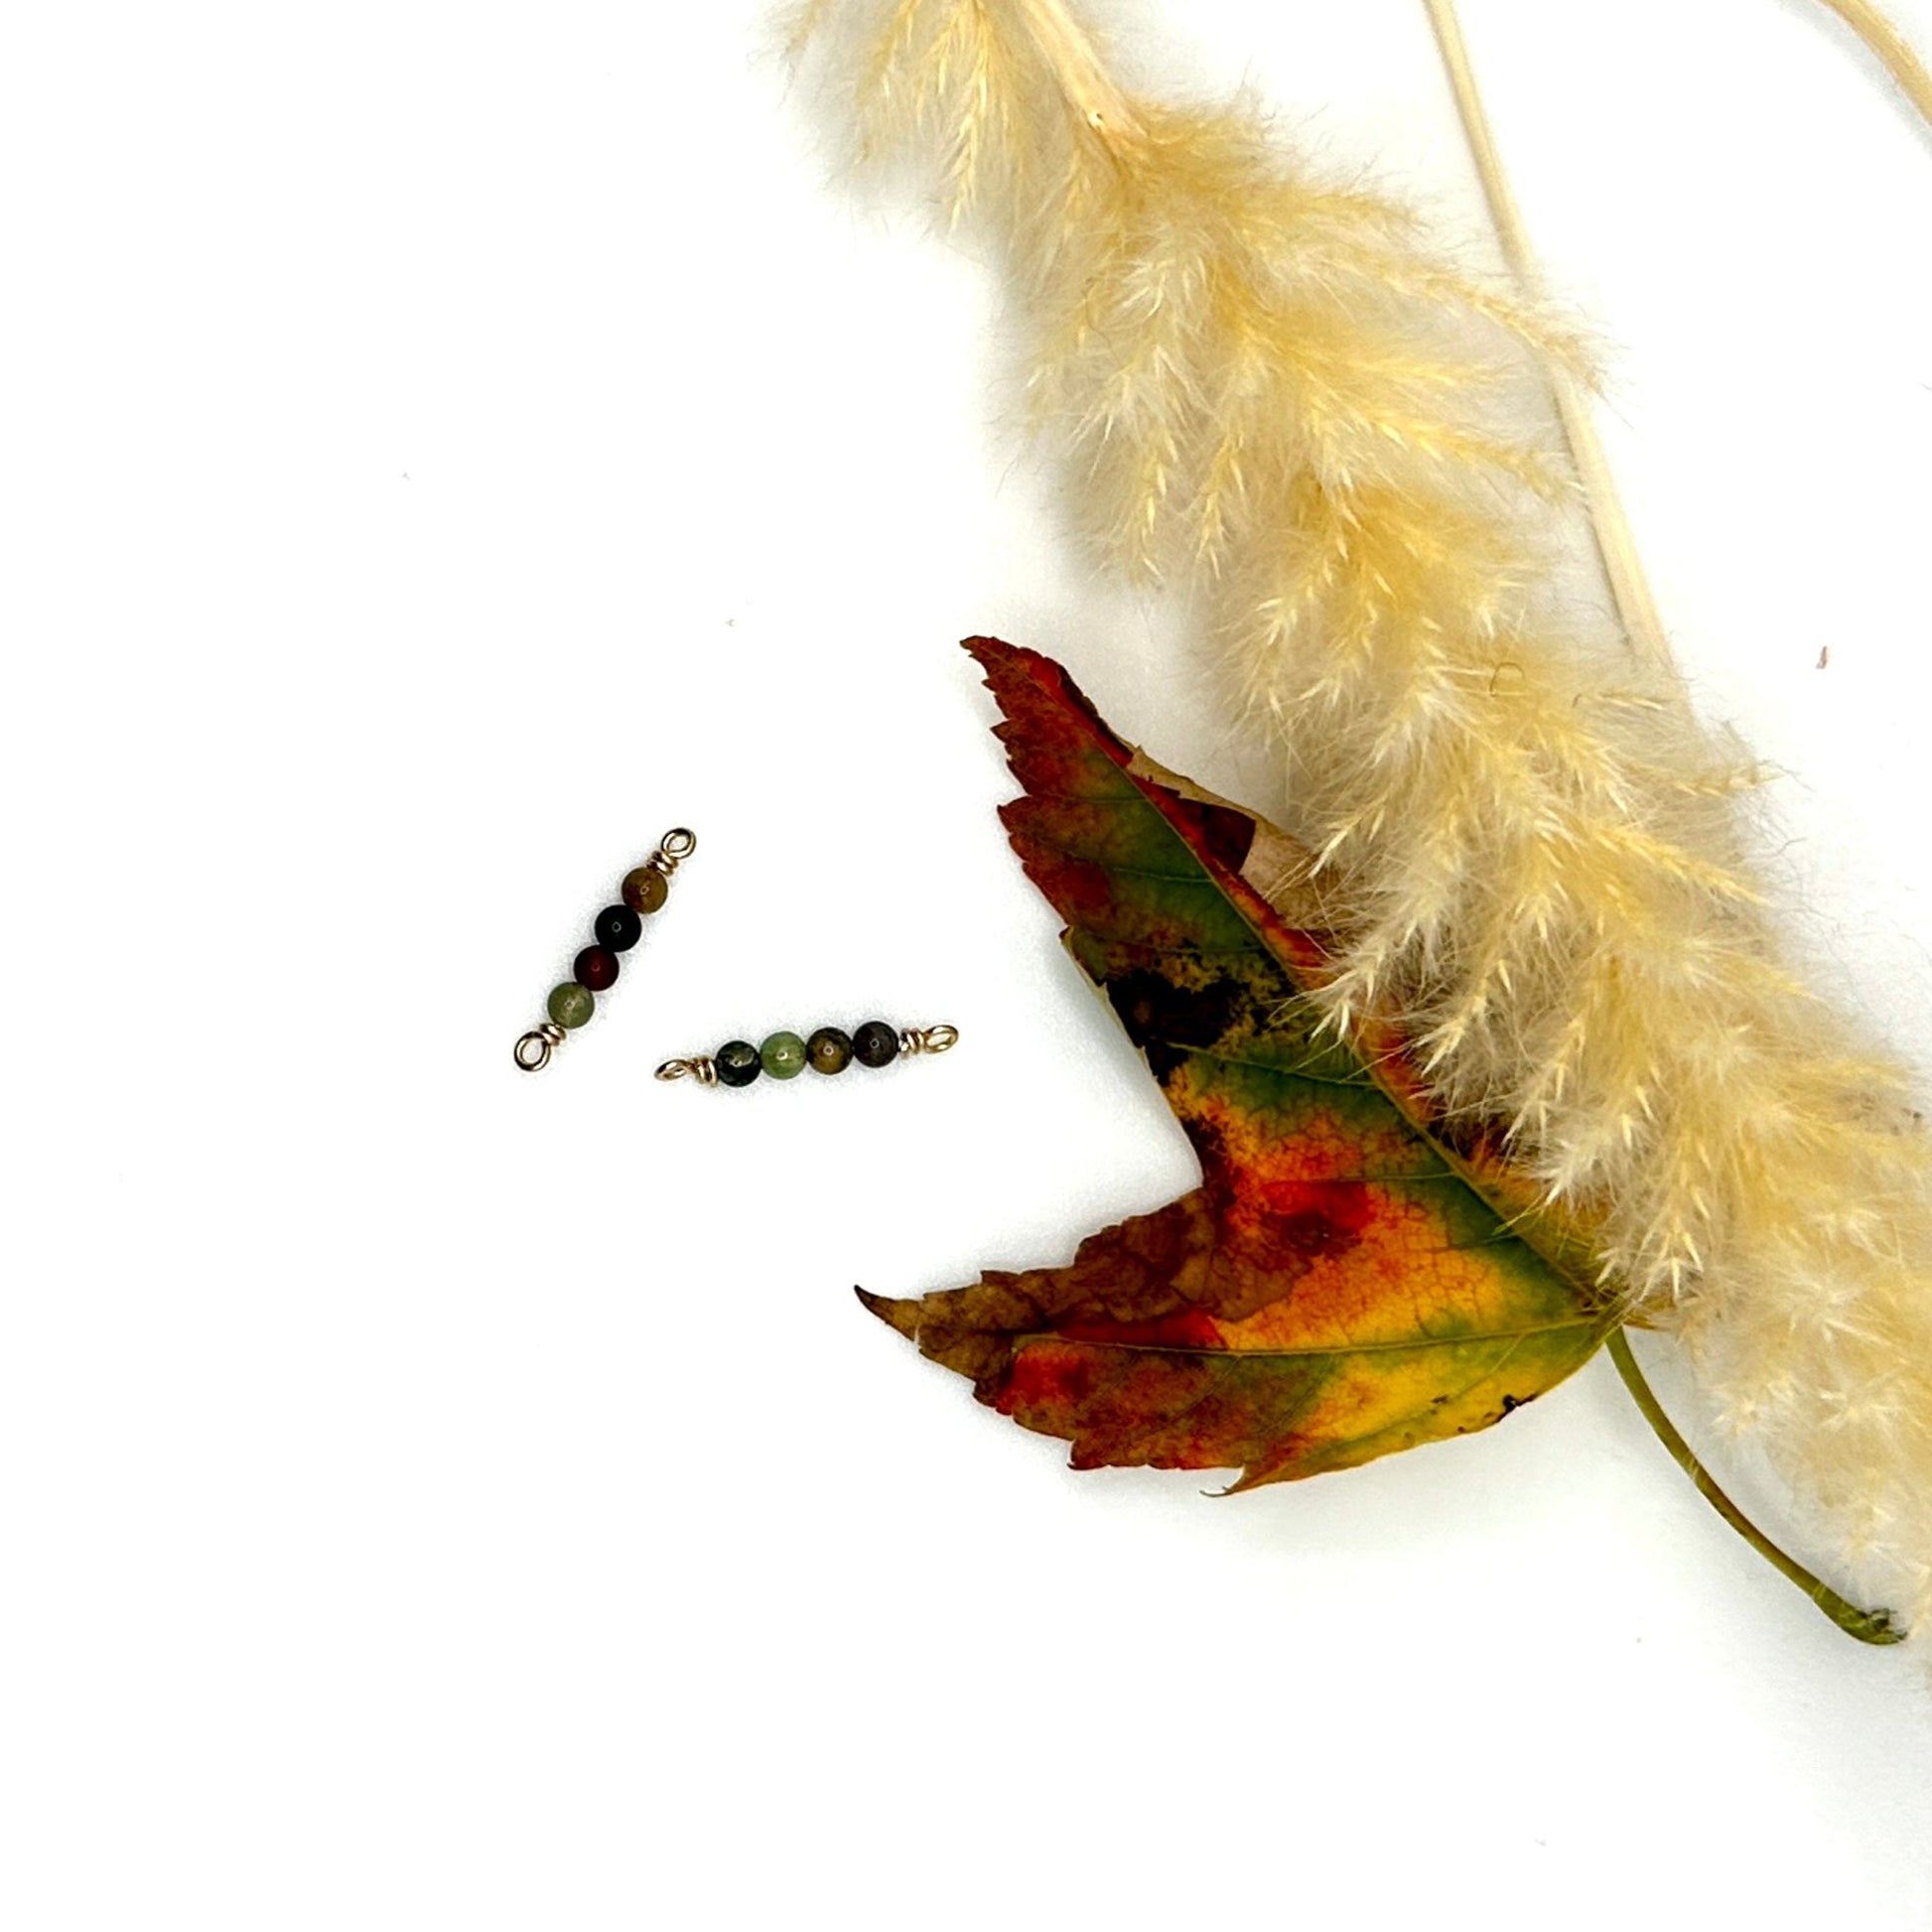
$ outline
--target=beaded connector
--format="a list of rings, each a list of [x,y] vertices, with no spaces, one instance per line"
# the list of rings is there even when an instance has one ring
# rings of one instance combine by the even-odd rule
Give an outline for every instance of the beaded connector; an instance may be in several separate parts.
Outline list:
[[[901,1056],[944,1053],[958,1041],[958,1030],[950,1025],[900,1030],[876,1019],[862,1024],[849,1035],[837,1028],[822,1027],[805,1038],[792,1032],[775,1032],[757,1046],[744,1039],[729,1040],[712,1054],[667,1060],[656,1069],[655,1078],[665,1081],[690,1079],[703,1086],[747,1087],[761,1076],[787,1081],[807,1068],[827,1076],[839,1074],[854,1062],[870,1068],[883,1068]]]
[[[682,826],[666,833],[648,860],[625,876],[620,888],[621,902],[605,906],[592,923],[594,943],[577,953],[571,979],[552,989],[546,1004],[548,1019],[519,1037],[513,1050],[516,1066],[530,1072],[542,1070],[569,1034],[592,1019],[598,995],[614,986],[620,974],[621,955],[635,946],[641,936],[643,919],[661,908],[668,898],[669,883],[679,864],[695,851],[696,837]]]

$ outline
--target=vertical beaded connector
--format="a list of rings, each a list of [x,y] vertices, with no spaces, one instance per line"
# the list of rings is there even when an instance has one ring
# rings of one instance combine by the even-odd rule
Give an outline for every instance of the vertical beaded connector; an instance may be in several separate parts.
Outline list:
[[[669,882],[680,863],[695,852],[696,837],[688,828],[678,827],[666,833],[650,857],[621,880],[619,899],[598,913],[592,924],[592,943],[577,953],[571,978],[552,989],[546,1003],[547,1019],[518,1037],[512,1053],[517,1066],[528,1073],[542,1070],[570,1033],[588,1023],[596,1009],[597,996],[613,987],[620,976],[621,957],[640,941],[644,918],[662,908],[668,897]]]

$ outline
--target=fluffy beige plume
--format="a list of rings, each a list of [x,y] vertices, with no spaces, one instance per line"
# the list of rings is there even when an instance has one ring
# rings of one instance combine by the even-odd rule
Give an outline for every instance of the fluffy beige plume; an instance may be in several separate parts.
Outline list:
[[[1906,1075],[1869,1052],[1792,976],[1748,859],[1737,796],[1752,774],[1693,718],[1667,668],[1642,671],[1556,591],[1557,528],[1575,486],[1541,406],[1543,356],[1573,357],[1573,343],[1504,293],[1431,258],[1400,207],[1314,178],[1245,109],[1170,106],[1126,92],[1061,0],[818,0],[801,19],[870,155],[936,159],[952,210],[1004,249],[1032,345],[1031,389],[1094,540],[1122,566],[1192,592],[1249,713],[1279,742],[1285,771],[1277,813],[1319,854],[1347,949],[1331,998],[1338,1016],[1393,1003],[1421,1037],[1446,1098],[1510,1122],[1521,1161],[1554,1195],[1600,1219],[1606,1268],[1637,1311],[1683,1335],[1720,1407],[1757,1436],[1829,1513],[1862,1585],[1920,1625],[1932,1621],[1932,1162],[1905,1109]]]

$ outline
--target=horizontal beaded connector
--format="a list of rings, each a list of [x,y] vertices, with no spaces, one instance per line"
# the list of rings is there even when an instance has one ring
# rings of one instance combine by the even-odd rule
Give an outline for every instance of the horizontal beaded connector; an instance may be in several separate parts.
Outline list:
[[[672,873],[695,851],[696,839],[690,829],[679,827],[666,833],[648,860],[625,876],[620,888],[620,901],[607,906],[593,920],[593,943],[576,954],[572,979],[554,987],[546,1002],[547,1019],[518,1038],[514,1050],[515,1065],[528,1072],[542,1071],[570,1032],[588,1023],[594,1014],[597,996],[614,986],[621,973],[621,956],[636,945],[643,931],[643,919],[665,904]]]
[[[884,1021],[866,1021],[850,1035],[830,1026],[817,1029],[808,1038],[787,1031],[775,1032],[758,1045],[743,1039],[728,1040],[713,1054],[667,1060],[656,1069],[655,1078],[669,1082],[688,1078],[703,1086],[745,1087],[762,1076],[783,1081],[808,1068],[827,1077],[838,1074],[854,1062],[870,1068],[883,1068],[901,1056],[944,1053],[959,1039],[957,1028],[944,1024],[927,1028],[898,1030]]]

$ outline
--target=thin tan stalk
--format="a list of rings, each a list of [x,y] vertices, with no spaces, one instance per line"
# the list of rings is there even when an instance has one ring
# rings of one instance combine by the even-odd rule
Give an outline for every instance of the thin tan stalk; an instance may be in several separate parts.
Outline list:
[[[1550,376],[1566,441],[1585,489],[1594,542],[1625,635],[1640,658],[1660,669],[1674,669],[1674,658],[1587,394],[1573,373],[1559,364],[1551,364]],[[1497,234],[1510,269],[1528,294],[1542,295],[1542,277],[1477,85],[1454,0],[1424,0]]]
[[[1139,132],[1139,121],[1125,95],[1114,82],[1087,34],[1055,0],[1017,0],[1016,9],[1071,104],[1092,129],[1102,134],[1130,137]]]
[[[1890,19],[1867,0],[1818,0],[1821,4],[1842,19],[1876,57],[1923,119],[1932,128],[1932,72]]]

